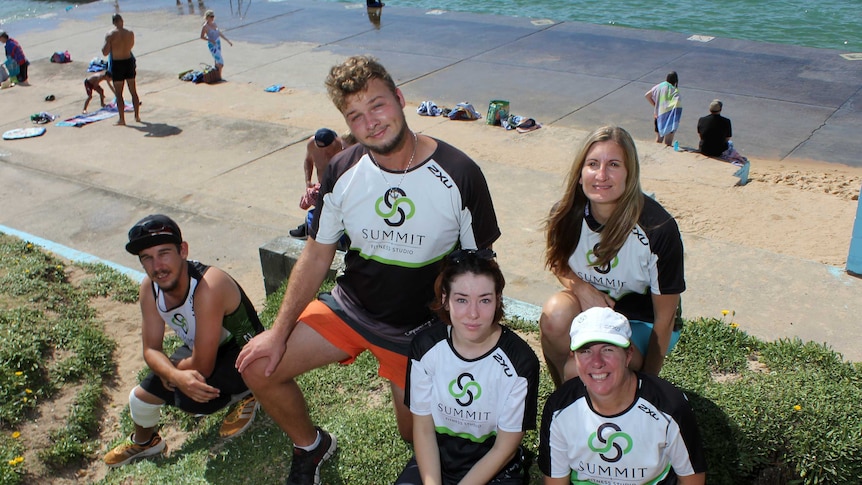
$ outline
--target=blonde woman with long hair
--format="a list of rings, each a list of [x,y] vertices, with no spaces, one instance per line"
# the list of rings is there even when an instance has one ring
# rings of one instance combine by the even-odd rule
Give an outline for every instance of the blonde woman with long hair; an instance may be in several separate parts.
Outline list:
[[[556,386],[578,374],[573,364],[569,364],[571,352],[567,344],[567,337],[574,317],[591,307],[609,307],[626,316],[632,323],[634,348],[631,369],[658,375],[665,356],[674,346],[679,337],[680,294],[685,290],[682,240],[675,220],[659,203],[643,194],[639,178],[639,161],[635,145],[629,133],[621,127],[605,126],[595,130],[585,139],[568,175],[562,198],[554,205],[546,222],[546,265],[565,287],[545,302],[540,321],[543,352]]]

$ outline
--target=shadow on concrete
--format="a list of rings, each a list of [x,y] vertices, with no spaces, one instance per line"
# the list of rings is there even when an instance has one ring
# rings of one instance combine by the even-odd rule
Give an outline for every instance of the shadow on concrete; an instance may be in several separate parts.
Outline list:
[[[140,122],[144,125],[143,127],[135,126],[131,126],[132,128],[145,133],[145,137],[166,137],[178,135],[182,133],[182,129],[174,126],[163,123],[158,123]]]

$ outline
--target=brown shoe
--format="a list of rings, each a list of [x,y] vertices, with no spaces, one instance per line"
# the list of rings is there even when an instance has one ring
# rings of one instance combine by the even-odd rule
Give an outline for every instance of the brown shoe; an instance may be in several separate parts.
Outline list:
[[[232,438],[237,436],[244,432],[252,423],[256,415],[259,404],[253,394],[249,395],[234,405],[225,417],[219,432],[220,437],[225,438]]]
[[[105,455],[104,460],[108,467],[118,467],[139,459],[160,454],[165,452],[167,448],[166,444],[162,439],[158,433],[154,433],[148,443],[142,445],[134,442],[133,439],[134,433],[131,434],[127,442],[119,445]]]

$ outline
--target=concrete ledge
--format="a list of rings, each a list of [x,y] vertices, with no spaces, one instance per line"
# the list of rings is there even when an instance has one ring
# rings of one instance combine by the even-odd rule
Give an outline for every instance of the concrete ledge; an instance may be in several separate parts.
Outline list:
[[[259,247],[260,258],[265,288],[267,296],[276,291],[289,276],[295,264],[305,245],[305,241],[289,237],[280,236]],[[510,298],[503,297],[507,317],[516,317],[526,321],[538,322],[541,311],[541,307]],[[327,277],[333,279],[344,270],[344,252],[336,250],[336,254]]]
[[[285,280],[287,280],[301,253],[305,246],[305,241],[285,236],[280,236],[259,247],[260,258],[265,290],[267,296],[276,291]],[[335,278],[344,268],[344,252],[336,251],[335,257],[326,278]]]

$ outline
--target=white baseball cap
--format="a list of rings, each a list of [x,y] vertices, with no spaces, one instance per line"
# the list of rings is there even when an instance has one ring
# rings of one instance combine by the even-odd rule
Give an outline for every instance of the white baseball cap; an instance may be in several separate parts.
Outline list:
[[[575,317],[572,323],[570,331],[571,343],[570,348],[574,351],[591,342],[603,342],[626,348],[630,346],[631,329],[628,318],[608,307],[594,307],[586,310]]]

